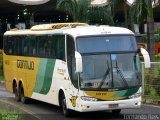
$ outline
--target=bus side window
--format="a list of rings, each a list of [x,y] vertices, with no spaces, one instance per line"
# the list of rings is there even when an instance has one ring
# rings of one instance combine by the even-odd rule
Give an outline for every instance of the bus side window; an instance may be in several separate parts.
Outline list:
[[[16,38],[16,42],[17,46],[15,46],[15,48],[17,52],[15,53],[19,56],[22,56],[23,55],[23,51],[22,53],[23,49],[22,42],[23,36],[17,36]]]
[[[9,55],[14,55],[21,56],[22,54],[22,50],[21,47],[22,49],[22,45],[21,42],[22,44],[21,37],[19,36],[7,36],[9,37],[4,37],[4,52]]]
[[[47,58],[52,58],[52,54],[53,56],[52,51],[52,44],[53,44],[51,40],[48,38],[47,39],[45,47],[45,54]]]
[[[48,42],[47,49],[47,53],[49,58],[56,59],[55,53],[54,44],[55,44],[52,36],[48,36]]]
[[[39,47],[38,45],[39,49],[39,56],[41,57],[45,57],[45,49],[46,43],[44,42],[46,42],[45,38],[42,37],[39,41],[39,45],[38,43]]]
[[[55,35],[54,38],[55,36],[54,42],[55,40],[55,43],[54,48],[55,46],[56,59],[59,59],[65,61],[65,36],[63,35],[64,36],[60,35]]]
[[[36,50],[36,45],[35,36],[31,36],[30,38],[29,51],[29,56],[36,56],[37,55]]]
[[[28,56],[29,54],[29,43],[30,41],[27,37],[26,35],[23,39],[23,54],[24,56]]]
[[[6,39],[5,43],[4,47],[5,45],[5,53],[9,55],[13,55],[14,47],[14,42],[12,37],[8,36]]]

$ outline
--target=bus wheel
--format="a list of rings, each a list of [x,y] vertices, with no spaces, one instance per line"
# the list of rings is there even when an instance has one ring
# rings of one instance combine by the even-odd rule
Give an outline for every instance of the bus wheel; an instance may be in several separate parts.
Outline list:
[[[26,102],[27,104],[27,99],[24,95],[24,89],[22,84],[21,83],[19,90],[20,88],[19,95],[20,93],[20,98],[21,102],[25,104]]]
[[[17,84],[15,82],[14,87],[14,92],[16,101],[18,101],[19,103],[20,99],[19,90]]]
[[[112,113],[115,115],[119,115],[121,111],[121,109],[117,109],[119,110],[112,110]]]
[[[67,107],[66,103],[66,99],[63,93],[61,96],[61,100],[60,104],[61,102],[61,107],[63,111],[63,114],[67,117],[69,117],[71,113],[71,112]]]

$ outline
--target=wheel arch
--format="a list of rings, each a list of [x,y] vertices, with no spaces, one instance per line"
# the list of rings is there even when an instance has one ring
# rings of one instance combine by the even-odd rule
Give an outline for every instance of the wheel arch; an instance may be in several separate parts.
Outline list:
[[[23,87],[23,83],[21,79],[18,84],[19,89],[22,84]]]
[[[20,79],[18,82],[18,87],[20,87],[20,85],[23,85],[23,89],[25,87],[25,83],[24,83],[23,79]]]
[[[65,89],[61,88],[59,89],[58,98],[58,102],[60,107],[60,100],[62,95],[64,95],[66,99],[66,103],[67,103],[69,103],[68,102],[67,95],[65,91]],[[67,104],[67,106],[68,108],[68,104]]]
[[[24,93],[25,97],[26,96],[26,92],[27,92],[25,88],[25,84],[21,78],[18,83],[18,87],[19,89],[21,85],[22,85]]]
[[[12,83],[12,87],[13,93],[15,93],[15,89],[14,89],[17,84],[18,86],[17,81],[16,79],[13,79]]]
[[[64,89],[60,89],[58,95],[58,102],[60,107],[61,105],[61,104],[60,100],[62,95],[65,95],[64,91],[62,90]]]

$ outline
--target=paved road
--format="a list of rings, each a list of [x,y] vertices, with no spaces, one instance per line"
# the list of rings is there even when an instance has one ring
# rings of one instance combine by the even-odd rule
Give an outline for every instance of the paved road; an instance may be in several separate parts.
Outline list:
[[[62,113],[59,107],[54,106],[52,105],[37,101],[32,100],[29,104],[23,104],[15,101],[13,95],[14,94],[7,93],[5,90],[4,86],[1,84],[0,85],[0,103],[3,102],[5,103],[13,106],[19,108],[26,113],[27,113],[26,116],[32,116],[32,120],[121,120],[126,119],[143,120],[147,120],[151,119],[152,120],[156,120],[160,119],[160,107],[147,105],[141,105],[143,106],[139,109],[130,109],[122,110],[121,115],[116,116],[114,115],[110,112],[109,111],[105,112],[97,112],[85,113],[81,113],[77,114],[70,118],[65,118]],[[31,120],[31,118],[27,119],[30,120]]]
[[[14,95],[10,93],[7,92],[4,86],[5,85],[0,83],[0,98],[3,97],[14,97]]]

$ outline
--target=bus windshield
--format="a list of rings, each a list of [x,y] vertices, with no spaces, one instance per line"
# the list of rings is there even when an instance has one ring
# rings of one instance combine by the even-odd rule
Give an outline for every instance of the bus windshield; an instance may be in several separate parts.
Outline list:
[[[141,85],[141,81],[140,64],[139,57],[136,52],[137,49],[136,46],[134,37],[130,36],[115,36],[111,37],[102,37],[102,40],[101,37],[83,38],[77,39],[77,46],[80,53],[82,53],[83,71],[80,75],[80,85],[82,89],[106,89],[125,88],[137,86]],[[113,37],[113,42],[112,40]],[[127,40],[128,37],[128,42]]]
[[[81,53],[85,53],[102,52],[107,52],[124,51],[136,51],[137,49],[135,38],[134,36],[124,35],[116,35],[114,36],[101,36],[85,37],[81,37],[77,38],[77,47],[79,52]]]

